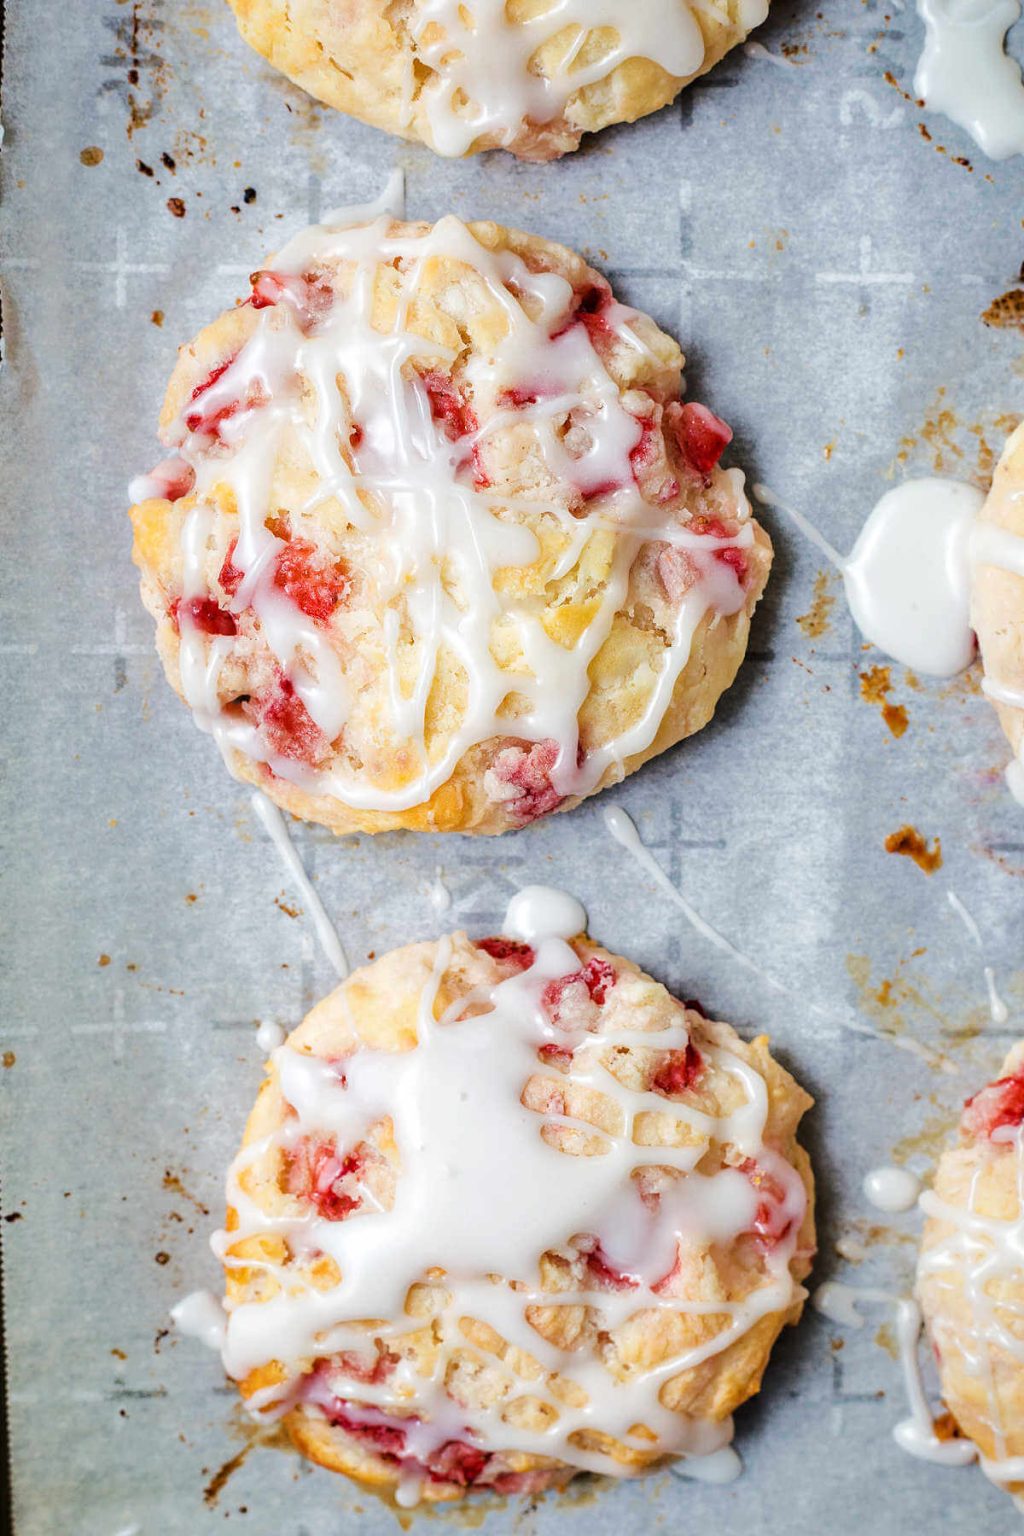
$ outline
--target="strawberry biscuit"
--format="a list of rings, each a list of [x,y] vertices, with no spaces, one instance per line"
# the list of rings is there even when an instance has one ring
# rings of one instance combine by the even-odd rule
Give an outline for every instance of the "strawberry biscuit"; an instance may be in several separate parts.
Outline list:
[[[684,0],[471,0],[396,0],[230,0],[243,37],[276,68],[319,99],[385,131],[425,143],[440,154],[454,157],[502,146],[523,159],[548,160],[578,147],[582,134],[657,111],[743,39],[768,13],[768,0],[726,0],[713,7]]]
[[[927,1217],[918,1269],[917,1293],[939,1365],[943,1397],[962,1433],[975,1442],[985,1473],[1019,1497],[1024,1493],[1024,1042],[1009,1052],[1000,1077],[967,1101],[960,1123],[958,1143],[941,1156],[933,1187],[920,1198]]]
[[[1016,798],[1024,804],[1024,423],[1011,434],[996,470],[990,492],[975,524],[971,544],[972,562],[971,623],[977,635],[984,666],[983,689],[994,704],[1015,756],[1007,771],[1007,781]]]
[[[305,231],[252,279],[252,295],[182,348],[160,420],[169,457],[133,485],[134,553],[167,675],[238,777],[260,786],[281,807],[340,833],[408,828],[498,833],[575,804],[703,726],[738,669],[771,559],[770,541],[751,516],[741,472],[718,464],[732,432],[704,405],[680,400],[682,353],[647,317],[617,302],[607,282],[566,248],[491,224],[407,224],[383,216],[359,225],[332,223]]]
[[[214,1240],[227,1274],[225,1365],[257,1418],[281,1417],[304,1454],[361,1482],[398,1490],[402,1502],[460,1499],[471,1489],[532,1493],[588,1470],[626,1477],[670,1456],[728,1455],[732,1411],[758,1390],[777,1334],[800,1316],[814,1243],[811,1169],[795,1135],[810,1098],[770,1056],[765,1036],[748,1043],[585,937],[583,908],[564,894],[533,886],[514,897],[502,936],[473,942],[462,933],[392,952],[349,977],[274,1053],[229,1178],[227,1229]]]

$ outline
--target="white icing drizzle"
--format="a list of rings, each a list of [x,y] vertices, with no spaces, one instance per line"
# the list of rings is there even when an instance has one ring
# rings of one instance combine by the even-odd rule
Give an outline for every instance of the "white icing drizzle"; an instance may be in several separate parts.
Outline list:
[[[632,818],[619,806],[603,807],[602,816],[607,831],[651,877],[668,898],[681,910],[693,929],[727,955],[731,960],[777,993],[798,1004],[800,1008],[845,1029],[880,1040],[916,1056],[943,1071],[951,1073],[956,1070],[945,1057],[909,1036],[883,1034],[860,1020],[846,1015],[837,1016],[808,1001],[806,997],[796,993],[737,948],[716,929],[706,921],[672,882],[643,842]]]
[[[896,1329],[905,1388],[911,1411],[909,1417],[893,1427],[893,1437],[903,1450],[916,1458],[951,1467],[965,1465],[976,1459],[977,1451],[971,1441],[958,1438],[942,1440],[936,1435],[933,1416],[924,1390],[918,1347],[922,1328],[922,1315],[917,1302],[911,1298],[898,1298],[896,1305]]]
[[[418,107],[425,113],[433,148],[443,155],[463,156],[479,138],[504,146],[513,143],[527,127],[548,125],[562,116],[574,93],[606,76],[630,58],[654,60],[670,75],[684,80],[702,68],[705,52],[702,33],[687,0],[644,0],[643,4],[623,5],[620,0],[553,0],[534,15],[511,22],[505,0],[474,0],[470,8],[459,0],[417,0],[408,24],[415,47],[407,87],[407,122],[411,122],[417,103],[415,69],[427,64],[435,73],[418,96]],[[767,0],[741,0],[738,24],[744,32],[761,23],[767,13]],[[562,42],[561,56],[543,74],[531,64],[540,49],[557,38]],[[603,29],[602,46],[594,48],[595,33]]]
[[[982,967],[988,995],[990,1019],[998,1026],[1006,1024],[1009,1018],[1009,1011],[1005,1002],[998,991],[993,967],[987,963]],[[973,916],[955,892],[950,889],[947,893],[947,898],[951,907],[963,923],[975,947],[983,953],[984,947],[980,931]]]
[[[453,905],[452,893],[444,880],[442,870],[439,865],[435,871],[434,880],[428,884],[427,889],[428,900],[433,911],[439,916],[449,911]]]
[[[920,1308],[914,1299],[874,1287],[856,1287],[828,1280],[816,1289],[812,1297],[812,1306],[837,1326],[860,1330],[866,1321],[860,1310],[861,1306],[882,1305],[894,1315],[901,1368],[911,1416],[893,1427],[893,1436],[902,1449],[913,1456],[947,1466],[963,1465],[975,1459],[976,1449],[970,1441],[958,1439],[940,1440],[935,1432],[933,1417],[925,1394],[918,1355],[918,1344],[922,1323]]]
[[[257,1031],[257,1044],[260,1050],[268,1054],[283,1044],[286,1037],[286,1031],[279,1023],[270,1020],[260,1021]]]
[[[407,1293],[434,1266],[444,1266],[441,1321],[450,1337],[459,1318],[476,1318],[537,1364],[525,1390],[548,1406],[550,1426],[543,1432],[506,1420],[502,1401],[489,1408],[455,1403],[441,1379],[411,1372],[403,1360],[383,1381],[345,1383],[345,1401],[359,1423],[395,1423],[394,1413],[408,1410],[402,1503],[418,1498],[416,1463],[456,1436],[481,1448],[555,1456],[575,1467],[623,1475],[630,1469],[574,1442],[576,1434],[593,1427],[642,1449],[697,1458],[686,1467],[695,1476],[723,1480],[736,1471],[736,1460],[719,1454],[732,1438],[732,1423],[695,1419],[663,1407],[659,1395],[667,1380],[720,1354],[767,1313],[786,1310],[804,1294],[790,1272],[807,1198],[797,1170],[764,1141],[768,1102],[765,1082],[754,1068],[725,1048],[702,1044],[702,1054],[736,1080],[738,1105],[717,1119],[683,1102],[623,1086],[604,1064],[604,1048],[622,1043],[683,1050],[690,1041],[685,1022],[654,1032],[604,1034],[552,1025],[539,1000],[546,984],[577,972],[581,961],[565,940],[582,929],[586,915],[573,897],[531,886],[513,898],[504,932],[534,946],[528,968],[477,994],[448,1010],[435,1019],[436,996],[450,953],[449,940],[440,941],[431,979],[421,995],[415,1047],[403,1051],[358,1049],[338,1066],[284,1045],[272,1054],[282,1095],[294,1111],[271,1135],[241,1151],[228,1176],[228,1197],[239,1224],[213,1238],[214,1250],[229,1267],[261,1267],[281,1285],[268,1299],[230,1305],[222,1360],[229,1375],[239,1379],[271,1360],[282,1362],[285,1378],[249,1400],[258,1417],[274,1416],[298,1401],[318,1406],[318,1377],[305,1375],[311,1359],[398,1338],[423,1322],[404,1315]],[[345,1221],[327,1221],[311,1206],[300,1216],[266,1213],[243,1187],[245,1171],[312,1134],[351,1148],[387,1115],[392,1123],[400,1161],[393,1207],[364,1209]],[[718,1331],[620,1386],[602,1362],[599,1346],[557,1349],[530,1325],[527,1313],[531,1306],[580,1305],[599,1309],[608,1331],[651,1309],[727,1319]],[[700,1173],[707,1136],[728,1144],[776,1182],[783,1225],[778,1241],[764,1250],[752,1289],[741,1299],[691,1300],[661,1292],[658,1284],[693,1243],[730,1242],[752,1227],[762,1195],[736,1165]],[[598,1088],[621,1112],[619,1133],[602,1132],[602,1155],[566,1157],[541,1136],[542,1124],[585,1124],[550,1109],[542,1121],[520,1101],[524,1083],[537,1072],[537,1048],[547,1039],[573,1052],[565,1083]],[[599,1240],[605,1260],[632,1281],[629,1290],[542,1291],[535,1278],[538,1258],[584,1233]],[[231,1255],[232,1246],[264,1231],[284,1239],[293,1253],[318,1252],[334,1260],[342,1279],[328,1290],[305,1286],[295,1268]],[[636,1116],[654,1109],[702,1132],[698,1144],[644,1146],[635,1132]],[[640,1199],[630,1175],[647,1166],[679,1173],[654,1206]],[[657,1437],[653,1442],[632,1434],[639,1423]]]
[[[762,484],[752,487],[756,500],[785,513],[842,574],[850,611],[865,638],[902,664],[922,673],[946,677],[964,670],[973,660],[976,642],[970,621],[971,568],[991,565],[1024,578],[1024,538],[1006,528],[977,520],[985,498],[981,491],[965,483],[934,477],[907,481],[885,494],[873,509],[849,557],[842,556],[803,515]],[[1017,755],[1004,774],[1012,796],[1024,805],[1024,735]],[[983,690],[996,701],[1024,708],[1024,694],[985,678]]]
[[[277,300],[265,299],[250,337],[167,434],[196,488],[182,531],[183,591],[178,609],[180,685],[198,726],[213,734],[230,768],[238,752],[304,789],[359,809],[396,812],[421,804],[447,781],[464,753],[483,742],[510,736],[547,747],[554,796],[584,794],[653,742],[704,615],[736,613],[745,600],[741,579],[715,552],[751,546],[754,526],[746,520],[733,537],[690,531],[678,510],[649,504],[636,484],[631,457],[643,440],[643,421],[626,409],[583,324],[564,325],[576,299],[569,281],[551,272],[534,273],[511,251],[487,251],[454,216],[423,233],[390,233],[387,215],[356,226],[340,217],[299,234],[263,273]],[[329,504],[359,545],[358,564],[382,617],[378,644],[386,663],[387,699],[372,727],[406,750],[414,771],[396,788],[377,782],[360,757],[341,749],[355,704],[346,665],[360,645],[342,622],[318,623],[275,578],[287,545],[269,527],[278,508],[272,480],[286,434],[317,485],[300,515]],[[646,710],[639,720],[580,759],[578,713],[590,687],[589,670],[626,595],[631,567],[645,543],[664,543],[692,578],[675,603],[675,623]],[[480,427],[459,426],[455,441],[434,417],[425,378],[454,355],[410,329],[410,314],[425,274],[439,258],[465,262],[479,274],[508,327],[489,355],[475,354],[465,366]],[[500,572],[535,563],[539,539],[514,516],[518,507],[538,512],[566,541],[555,576],[570,572],[595,532],[617,533],[612,567],[584,631],[571,647],[551,638],[532,598],[523,599],[496,580]],[[276,742],[232,700],[231,665],[246,637],[203,630],[198,618],[212,601],[225,627],[251,612],[293,709],[301,708],[318,740],[335,745],[327,768]],[[551,496],[535,502],[491,489],[465,468],[495,431],[514,428],[556,482],[592,495],[581,518]],[[426,705],[445,656],[466,673],[466,695],[459,722],[438,746],[427,742]],[[236,505],[238,535],[229,552],[236,585],[226,600],[210,592],[208,566],[225,493]],[[309,272],[341,263],[352,273],[344,295],[335,290],[326,311],[311,319],[292,290]],[[391,262],[403,273],[391,331],[370,325],[377,274]],[[624,345],[642,349],[633,311],[608,299],[601,322]],[[499,666],[492,649],[498,628],[516,635],[524,663],[512,671]],[[740,471],[719,472],[741,520],[750,514]],[[484,779],[492,800],[515,799],[519,790],[493,770]],[[573,456],[562,433],[567,424],[585,421],[584,446]],[[505,710],[510,694],[529,706],[513,720]],[[529,301],[530,316],[510,289]]]
[[[348,960],[337,932],[330,920],[293,844],[281,812],[260,790],[251,795],[252,806],[303,898],[323,950],[339,977],[344,978],[349,974]]]
[[[209,1291],[201,1290],[189,1294],[171,1309],[171,1316],[177,1328],[183,1335],[197,1339],[209,1348],[219,1351],[224,1347],[227,1318],[223,1303]]]
[[[933,1284],[965,1296],[970,1319],[965,1339],[963,1317],[957,1319],[955,1335],[947,1341],[942,1317],[932,1317],[931,1325],[939,1351],[956,1348],[963,1367],[977,1380],[979,1391],[974,1405],[985,1402],[988,1425],[998,1454],[995,1458],[978,1457],[984,1472],[994,1482],[1024,1481],[1024,1457],[1009,1457],[995,1385],[995,1354],[1012,1357],[1015,1369],[1024,1369],[1024,1340],[1019,1335],[1019,1309],[1012,1299],[999,1300],[1002,1287],[1020,1284],[1024,1273],[1024,1129],[1005,1125],[992,1132],[988,1158],[1011,1156],[1015,1159],[1017,1212],[1007,1219],[984,1215],[976,1209],[979,1184],[990,1163],[981,1159],[973,1171],[965,1207],[949,1205],[932,1190],[926,1190],[919,1201],[924,1214],[950,1226],[949,1233],[920,1254],[917,1278],[928,1277]],[[975,1447],[966,1442],[973,1457]],[[971,1459],[965,1450],[961,1459]]]
[[[830,1280],[822,1283],[814,1291],[811,1298],[814,1309],[829,1320],[841,1326],[858,1329],[864,1326],[865,1320],[858,1308],[861,1304],[881,1302],[889,1304],[898,1300],[889,1291],[871,1287],[853,1286],[840,1282]]]
[[[893,1166],[872,1168],[865,1176],[863,1182],[864,1193],[870,1204],[882,1211],[895,1214],[907,1212],[915,1206],[921,1191],[920,1180],[909,1170]]]
[[[754,487],[756,499],[787,514],[841,572],[852,616],[866,639],[904,665],[930,675],[951,676],[963,670],[973,659],[975,644],[969,616],[970,578],[969,548],[974,522],[985,496],[973,486],[936,477],[908,480],[884,494],[872,510],[848,558],[841,555],[805,517],[761,485]]]
[[[926,42],[914,76],[914,92],[932,110],[942,113],[968,132],[985,154],[996,161],[1024,152],[1024,85],[1019,64],[1005,52],[1005,35],[1022,14],[1019,0],[917,0],[917,10],[926,27]]]

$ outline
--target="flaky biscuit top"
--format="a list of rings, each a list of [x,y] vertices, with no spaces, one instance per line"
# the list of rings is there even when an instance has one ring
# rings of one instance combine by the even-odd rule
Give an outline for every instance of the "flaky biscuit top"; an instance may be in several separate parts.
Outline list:
[[[502,937],[471,943],[464,934],[394,952],[349,978],[276,1050],[228,1184],[229,1221],[214,1245],[226,1265],[228,1318],[223,1360],[256,1414],[311,1417],[362,1447],[381,1475],[409,1472],[441,1484],[458,1443],[478,1459],[477,1479],[492,1483],[540,1464],[627,1474],[667,1454],[707,1454],[730,1439],[729,1413],[757,1388],[777,1331],[799,1314],[813,1243],[809,1167],[794,1137],[809,1098],[770,1057],[764,1037],[746,1045],[728,1028],[677,1002],[659,984],[578,934],[583,909],[563,895],[534,886],[514,898]]]
[[[321,225],[303,233],[253,279],[253,296],[183,349],[160,424],[172,457],[134,485],[135,555],[169,675],[235,771],[304,802],[289,807],[330,823],[336,806],[368,830],[401,824],[503,830],[574,802],[703,723],[741,655],[750,613],[767,575],[771,545],[751,517],[741,472],[717,466],[730,430],[703,405],[680,402],[682,353],[648,318],[616,302],[606,282],[566,249],[490,225],[403,225],[383,216],[365,225]],[[710,702],[675,718],[691,657],[695,690],[706,676]],[[730,662],[701,664],[707,635]]]

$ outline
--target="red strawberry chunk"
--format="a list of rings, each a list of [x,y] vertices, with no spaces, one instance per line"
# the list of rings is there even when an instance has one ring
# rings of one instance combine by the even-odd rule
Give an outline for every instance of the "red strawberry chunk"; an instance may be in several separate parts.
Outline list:
[[[546,739],[527,748],[519,746],[506,748],[498,753],[486,777],[493,781],[489,786],[492,799],[508,802],[510,810],[519,824],[524,825],[559,808],[565,797],[553,787],[550,776],[559,758],[559,743],[553,739]]]
[[[584,324],[592,341],[615,334],[608,320],[607,311],[615,300],[610,286],[602,280],[594,280],[574,294],[571,310],[559,328],[550,337],[555,341],[575,324]]]
[[[327,312],[333,301],[333,290],[324,279],[313,274],[302,276],[277,272],[272,270],[261,270],[250,275],[250,282],[253,290],[250,302],[255,310],[283,303],[293,310],[302,328],[307,330]]]
[[[732,429],[705,406],[694,402],[686,402],[674,416],[674,424],[680,449],[687,462],[700,474],[707,475],[718,463],[725,448],[733,438]]]
[[[610,1260],[598,1239],[587,1239],[577,1247],[584,1256],[587,1280],[599,1289],[619,1291],[636,1289],[640,1283],[640,1277],[619,1270]]]
[[[609,962],[597,956],[591,956],[580,970],[547,983],[541,994],[541,1004],[552,1023],[561,1028],[569,1030],[588,1027],[596,1018],[596,1009],[604,1004],[609,989],[616,983],[616,972]]]
[[[683,1050],[674,1050],[668,1053],[653,1075],[650,1084],[651,1090],[666,1097],[674,1097],[690,1089],[701,1075],[704,1063],[698,1048],[690,1042]]]
[[[399,1356],[378,1344],[378,1352],[370,1359],[353,1351],[344,1351],[333,1358],[333,1367],[339,1372],[355,1380],[369,1384],[378,1384],[386,1380],[391,1376],[399,1362]]]
[[[172,502],[182,499],[192,490],[195,480],[194,469],[181,457],[171,457],[161,461],[150,470],[148,474],[142,477],[142,482],[148,482],[143,499],[149,496],[160,497]]]
[[[230,542],[218,577],[219,583],[227,595],[233,596],[237,591],[244,577],[244,571],[235,565],[233,559],[237,545],[237,537]]]
[[[201,407],[185,414],[185,426],[190,432],[219,437],[221,424],[241,408],[242,401],[236,399],[221,406],[206,410]],[[237,354],[233,354],[213,368],[205,378],[193,388],[190,399],[194,402],[200,400],[226,372],[235,360]]]
[[[282,675],[270,690],[249,700],[242,708],[261,727],[265,742],[272,753],[314,766],[328,746],[327,739],[309,713],[290,680]]]
[[[454,442],[477,431],[478,424],[476,416],[459,389],[450,377],[439,370],[432,370],[420,376],[427,393],[433,418],[442,428],[446,437]]]
[[[323,1410],[329,1422],[369,1445],[378,1453],[386,1457],[400,1458],[406,1447],[407,1432],[394,1423],[385,1422],[383,1414],[375,1415],[374,1419],[365,1419],[358,1416],[358,1410],[341,1398],[334,1398],[329,1404],[323,1405]]]
[[[482,950],[500,963],[510,963],[518,970],[525,970],[534,964],[535,952],[528,944],[502,937],[489,937],[476,941],[475,947]]]
[[[746,581],[748,570],[747,556],[744,550],[736,547],[717,549],[711,552],[713,559],[730,567],[741,584]],[[692,520],[690,527],[693,532],[718,539],[725,539],[732,536],[721,520],[715,518],[697,517]]]
[[[442,1445],[438,1451],[432,1452],[427,1462],[427,1468],[430,1478],[435,1481],[452,1483],[462,1487],[469,1487],[478,1481],[490,1458],[484,1452],[464,1441],[452,1440]]]
[[[568,1071],[571,1067],[574,1055],[573,1050],[558,1045],[554,1043],[544,1043],[538,1049],[538,1055],[545,1064],[553,1066],[563,1071]]]
[[[274,583],[303,613],[320,623],[327,623],[338,606],[348,594],[351,584],[347,570],[341,562],[328,562],[320,557],[315,546],[307,540],[291,539],[277,556],[273,577]]]
[[[237,625],[233,616],[221,608],[212,597],[196,597],[189,599],[176,599],[172,605],[172,616],[178,629],[184,616],[195,629],[210,635],[233,636],[237,631]]]
[[[996,1131],[1004,1127],[1017,1127],[1024,1121],[1024,1069],[1014,1075],[999,1079],[989,1084],[966,1101],[960,1123],[961,1132],[966,1136],[978,1140],[991,1139]]]
[[[333,1141],[322,1141],[312,1137],[304,1137],[288,1153],[287,1186],[289,1192],[314,1205],[320,1216],[331,1222],[343,1220],[360,1206],[359,1180],[364,1167],[364,1158],[357,1152],[339,1155]]]
[[[794,1218],[787,1213],[784,1206],[785,1192],[777,1180],[759,1167],[755,1160],[746,1157],[739,1165],[739,1171],[745,1174],[754,1186],[760,1198],[751,1229],[757,1237],[759,1247],[766,1251],[776,1246],[792,1229]]]
[[[630,452],[630,461],[634,477],[638,481],[643,471],[652,465],[656,457],[657,428],[654,415],[639,419],[641,434],[640,440]]]

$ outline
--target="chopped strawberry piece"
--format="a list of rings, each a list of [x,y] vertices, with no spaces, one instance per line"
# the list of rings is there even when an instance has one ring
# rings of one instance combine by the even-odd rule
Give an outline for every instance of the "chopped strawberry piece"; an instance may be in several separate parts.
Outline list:
[[[223,590],[230,596],[234,596],[244,577],[244,571],[235,565],[233,559],[237,544],[237,537],[230,542],[218,577],[219,583]]]
[[[173,617],[179,629],[182,617],[186,618],[194,628],[211,635],[232,636],[237,633],[237,625],[233,616],[221,608],[212,597],[195,597],[190,599],[175,599],[173,606]]]
[[[379,1344],[377,1352],[371,1359],[352,1351],[345,1351],[333,1357],[332,1368],[355,1380],[369,1384],[378,1384],[388,1379],[394,1371],[399,1362],[399,1356]]]
[[[598,1239],[587,1239],[578,1245],[578,1251],[585,1256],[585,1265],[588,1280],[599,1289],[619,1291],[636,1289],[640,1283],[640,1277],[621,1271],[612,1264]]]
[[[790,1231],[795,1219],[785,1211],[785,1192],[777,1180],[758,1166],[754,1159],[746,1158],[739,1165],[739,1170],[750,1180],[760,1197],[751,1230],[755,1233],[759,1247],[766,1251],[775,1247]]]
[[[326,313],[333,301],[333,292],[326,280],[313,274],[299,276],[265,269],[250,275],[252,290],[251,303],[253,308],[259,309],[283,303],[293,310],[303,329],[308,329]]]
[[[479,1479],[489,1459],[484,1452],[464,1441],[452,1440],[442,1445],[438,1451],[431,1453],[427,1463],[429,1475],[432,1480],[453,1483],[462,1487],[469,1487]]]
[[[454,442],[476,431],[478,424],[476,416],[459,389],[449,376],[438,370],[432,370],[420,376],[427,393],[433,418],[441,427],[448,439]]]
[[[666,543],[658,545],[658,551],[655,562],[655,568],[667,598],[672,604],[678,604],[689,590],[700,579],[700,572],[687,551]]]
[[[352,1406],[344,1399],[335,1397],[329,1404],[322,1405],[325,1415],[330,1423],[372,1446],[377,1453],[389,1457],[402,1457],[406,1444],[407,1432],[393,1423],[384,1422],[384,1414],[377,1414],[373,1420],[357,1417],[358,1409],[352,1412]]]
[[[656,456],[657,427],[654,415],[638,419],[642,434],[639,441],[631,451],[629,456],[634,478],[638,480],[643,471],[651,466]]]
[[[195,480],[194,469],[181,457],[171,457],[161,461],[151,469],[149,473],[132,482],[131,494],[134,500],[142,500],[157,497],[173,502],[183,498],[192,490]]]
[[[532,388],[521,386],[514,386],[500,390],[496,404],[502,409],[521,409],[537,403],[543,392],[540,386]]]
[[[538,1049],[538,1055],[545,1064],[554,1066],[561,1070],[566,1071],[571,1067],[574,1055],[572,1050],[553,1043],[544,1043]]]
[[[690,1041],[684,1049],[670,1051],[652,1077],[650,1085],[652,1091],[667,1097],[674,1097],[691,1088],[703,1072],[704,1061],[699,1050]]]
[[[274,584],[305,614],[320,623],[327,623],[338,606],[348,594],[352,582],[342,562],[330,562],[320,557],[315,546],[307,540],[291,539],[277,556],[274,572]]]
[[[595,1016],[588,1004],[598,1007],[604,1004],[609,989],[616,983],[616,973],[610,962],[592,955],[580,970],[547,983],[541,994],[541,1004],[553,1024],[566,1029],[585,1027]]]
[[[680,449],[687,462],[700,474],[707,475],[714,469],[733,436],[732,429],[705,406],[694,402],[686,402],[675,416],[674,423]]]
[[[616,984],[617,974],[610,962],[593,954],[587,960],[582,971],[583,978],[592,1000],[600,1006],[604,1004],[609,989]]]
[[[482,950],[498,962],[507,962],[513,964],[517,970],[525,970],[534,964],[535,952],[531,945],[499,936],[486,938],[476,941],[475,947]]]
[[[741,584],[746,581],[748,570],[747,556],[744,550],[736,547],[719,548],[711,552],[713,559],[730,567]],[[723,523],[717,518],[696,517],[692,521],[690,527],[696,533],[719,539],[733,537]]]
[[[519,825],[525,825],[555,810],[562,804],[565,797],[553,787],[550,775],[558,760],[560,751],[558,741],[546,739],[527,748],[520,746],[506,748],[499,752],[485,776],[485,785],[492,800],[506,802]]]
[[[323,1141],[306,1136],[288,1151],[287,1186],[289,1192],[316,1206],[319,1215],[330,1222],[343,1220],[361,1206],[361,1197],[358,1188],[359,1179],[364,1167],[364,1158],[357,1153],[339,1155],[333,1141]]]
[[[328,745],[326,738],[309,713],[290,680],[281,675],[272,689],[249,700],[242,708],[262,729],[267,746],[273,753],[314,766]]]
[[[241,401],[237,399],[205,412],[202,408],[187,413],[185,417],[185,426],[191,432],[219,437],[221,424],[241,408]],[[225,373],[235,360],[237,354],[233,354],[212,369],[203,381],[194,387],[190,397],[193,402],[197,401],[210,390]]]
[[[552,334],[551,339],[556,340],[576,324],[584,324],[592,342],[615,334],[608,320],[607,311],[615,300],[610,286],[601,279],[589,283],[574,294],[571,309],[559,328]]]
[[[1024,1120],[1024,1070],[1015,1074],[992,1082],[966,1101],[960,1123],[962,1134],[977,1140],[991,1139],[995,1131],[1003,1127],[1018,1127]]]

